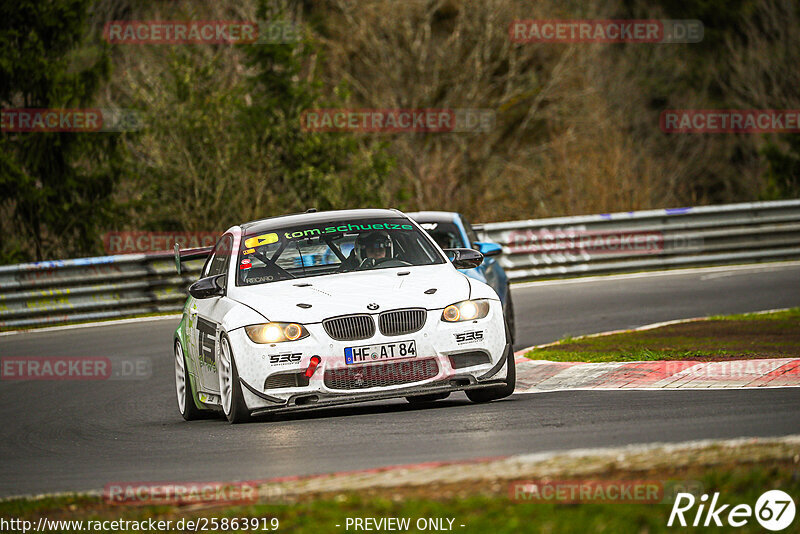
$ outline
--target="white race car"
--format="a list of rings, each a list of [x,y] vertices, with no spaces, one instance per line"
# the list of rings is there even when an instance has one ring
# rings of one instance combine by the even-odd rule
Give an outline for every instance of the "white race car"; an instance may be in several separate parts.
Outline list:
[[[515,382],[514,359],[499,297],[492,288],[456,270],[478,266],[484,258],[475,249],[443,249],[415,222],[397,210],[352,210],[311,212],[270,218],[232,227],[224,233],[208,256],[198,281],[192,284],[174,340],[176,386],[179,410],[186,420],[198,418],[206,411],[221,410],[231,423],[246,421],[253,415],[325,407],[371,400],[404,397],[411,402],[428,402],[446,397],[453,391],[464,390],[471,401],[484,402],[503,398],[513,393]],[[176,250],[177,267],[187,255]]]

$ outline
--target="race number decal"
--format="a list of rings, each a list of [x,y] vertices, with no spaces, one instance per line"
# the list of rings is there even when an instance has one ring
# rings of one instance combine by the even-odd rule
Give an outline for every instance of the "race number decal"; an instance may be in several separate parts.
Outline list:
[[[210,365],[215,365],[216,324],[199,317],[198,317],[197,319],[199,358],[201,362]]]

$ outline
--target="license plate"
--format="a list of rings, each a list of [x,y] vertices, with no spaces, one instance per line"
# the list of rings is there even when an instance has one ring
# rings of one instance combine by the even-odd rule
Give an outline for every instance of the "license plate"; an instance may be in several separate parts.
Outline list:
[[[416,345],[414,340],[391,343],[345,348],[345,360],[346,364],[358,364],[393,359],[412,358],[416,357]]]

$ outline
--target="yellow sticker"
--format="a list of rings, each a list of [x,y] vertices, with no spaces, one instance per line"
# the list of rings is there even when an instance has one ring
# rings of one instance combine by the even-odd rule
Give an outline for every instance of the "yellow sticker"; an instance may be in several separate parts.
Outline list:
[[[251,254],[255,252],[255,249],[251,248],[252,249],[247,249],[243,251],[243,253],[244,255]]]
[[[245,242],[245,247],[249,248],[253,248],[274,243],[278,241],[278,235],[275,233],[270,233],[246,239]]]

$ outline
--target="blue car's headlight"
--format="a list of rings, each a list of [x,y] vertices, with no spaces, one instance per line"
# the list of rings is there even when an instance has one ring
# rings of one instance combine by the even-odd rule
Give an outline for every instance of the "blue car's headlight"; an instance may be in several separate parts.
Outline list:
[[[489,311],[490,305],[488,300],[482,299],[480,300],[466,300],[451,305],[444,308],[442,315],[441,320],[447,322],[458,322],[479,319],[486,317]]]

